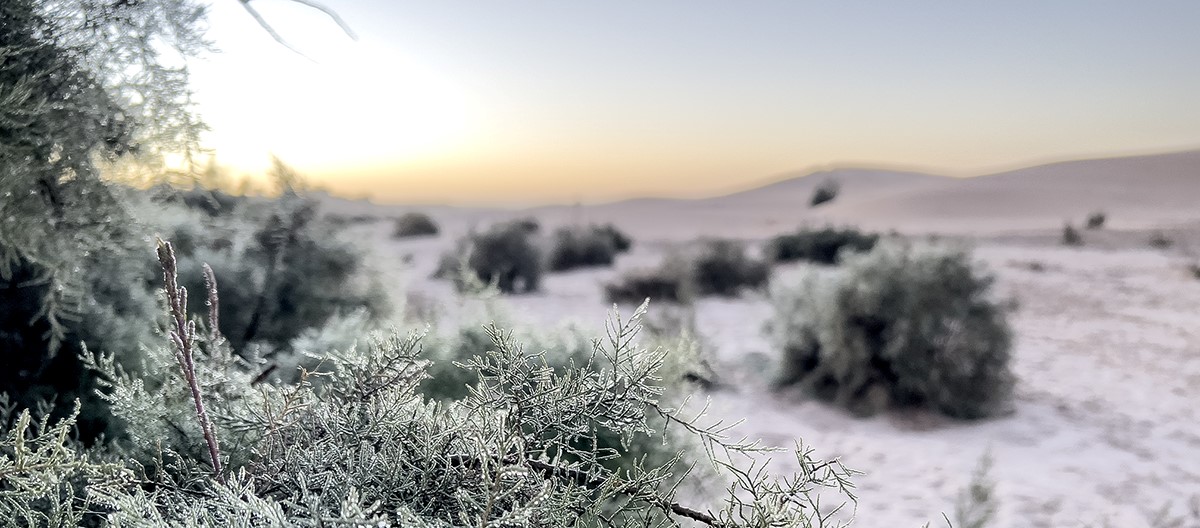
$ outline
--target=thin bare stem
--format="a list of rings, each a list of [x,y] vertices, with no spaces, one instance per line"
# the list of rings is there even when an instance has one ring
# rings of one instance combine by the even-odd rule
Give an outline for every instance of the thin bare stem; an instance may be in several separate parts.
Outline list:
[[[251,0],[239,0],[243,7],[260,26],[278,43],[293,52],[311,61],[315,61],[293,46],[277,32],[251,4]],[[330,17],[348,37],[357,41],[357,36],[347,23],[333,10],[320,3],[310,0],[290,0],[294,2],[318,10]]]
[[[159,238],[157,249],[158,258],[163,271],[165,292],[167,297],[171,319],[170,337],[175,347],[175,356],[190,388],[196,412],[209,452],[215,479],[222,480],[222,469],[219,446],[212,424],[205,410],[201,389],[195,370],[193,352],[196,335],[195,324],[187,319],[186,307],[187,303],[187,290],[178,284],[177,275],[177,261],[171,244]]]

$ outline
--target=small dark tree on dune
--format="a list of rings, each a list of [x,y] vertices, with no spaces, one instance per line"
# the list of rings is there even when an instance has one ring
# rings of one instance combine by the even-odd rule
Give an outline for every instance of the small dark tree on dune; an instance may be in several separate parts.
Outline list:
[[[738,241],[728,240],[709,240],[704,243],[693,263],[692,274],[698,294],[705,295],[734,296],[746,288],[762,288],[767,283],[769,268],[765,262],[754,260],[747,256],[744,245]]]
[[[618,253],[628,251],[632,245],[632,240],[610,224],[603,226],[578,226],[564,227],[555,231],[548,260],[548,268],[553,271],[564,271],[578,267],[611,265]]]
[[[815,187],[810,199],[810,207],[816,207],[834,200],[838,195],[840,191],[840,185],[836,180],[830,179],[826,179]]]
[[[803,228],[793,233],[778,235],[769,241],[766,250],[768,258],[777,262],[788,262],[802,260],[826,264],[837,263],[841,251],[858,252],[869,251],[879,239],[879,234],[863,232],[853,228],[836,228],[828,226],[818,229]]]
[[[1094,230],[1103,228],[1106,222],[1107,217],[1105,212],[1101,211],[1095,211],[1086,218],[1085,228]]]
[[[428,214],[417,212],[410,212],[403,215],[396,220],[393,235],[394,238],[401,238],[431,236],[436,236],[439,232],[438,226]]]

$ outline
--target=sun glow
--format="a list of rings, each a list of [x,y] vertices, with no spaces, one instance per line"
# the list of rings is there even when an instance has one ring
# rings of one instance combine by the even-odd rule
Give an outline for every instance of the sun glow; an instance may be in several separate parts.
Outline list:
[[[368,39],[353,41],[337,33],[324,40],[307,36],[304,57],[275,44],[264,57],[262,40],[270,38],[250,23],[244,13],[213,11],[213,27],[235,29],[215,39],[222,52],[204,58],[191,67],[200,111],[211,128],[203,143],[214,152],[219,163],[241,173],[260,174],[269,167],[272,154],[303,173],[329,174],[345,168],[419,163],[455,152],[469,144],[476,128],[476,106],[468,89],[455,80],[381,42]],[[300,29],[306,26],[303,12],[294,18],[285,13],[276,13],[275,18]],[[337,31],[325,21],[307,21],[324,32]]]

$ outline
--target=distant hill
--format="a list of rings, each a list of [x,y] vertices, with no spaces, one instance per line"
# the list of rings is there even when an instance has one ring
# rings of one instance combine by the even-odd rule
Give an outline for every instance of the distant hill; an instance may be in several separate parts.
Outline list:
[[[642,198],[597,205],[539,207],[521,211],[476,208],[420,207],[463,227],[485,224],[498,219],[535,215],[547,228],[566,223],[612,222],[641,238],[688,239],[700,236],[726,236],[762,238],[803,225],[852,224],[872,229],[919,233],[995,233],[1060,229],[1064,221],[1081,222],[1090,211],[1104,210],[1114,228],[1166,227],[1200,220],[1200,150],[1164,154],[1082,160],[1048,164],[970,178],[955,178],[914,172],[850,168],[784,175],[762,186],[715,197],[698,199]],[[842,187],[836,200],[813,209],[808,204],[814,188],[828,179],[836,181]],[[397,210],[401,207],[341,202],[344,209]]]

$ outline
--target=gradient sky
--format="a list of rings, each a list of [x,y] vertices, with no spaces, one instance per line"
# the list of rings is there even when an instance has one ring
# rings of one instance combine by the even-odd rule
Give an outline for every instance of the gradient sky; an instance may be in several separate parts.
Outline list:
[[[342,194],[390,202],[478,204],[595,201],[642,195],[700,196],[743,187],[784,172],[831,165],[887,165],[965,176],[1049,160],[1200,147],[1200,1],[855,1],[555,0],[325,0],[360,36],[353,42],[318,12],[283,0],[254,0],[262,14],[312,61],[278,46],[233,0],[220,0],[211,8],[209,36],[221,51],[192,63],[198,109],[213,129],[205,142],[237,173],[264,171],[272,152],[316,182]]]

